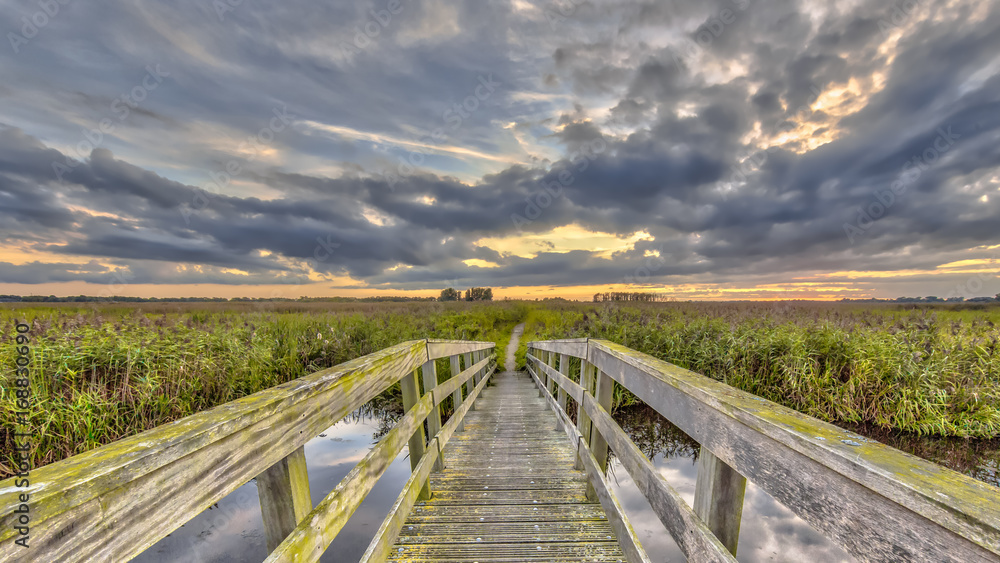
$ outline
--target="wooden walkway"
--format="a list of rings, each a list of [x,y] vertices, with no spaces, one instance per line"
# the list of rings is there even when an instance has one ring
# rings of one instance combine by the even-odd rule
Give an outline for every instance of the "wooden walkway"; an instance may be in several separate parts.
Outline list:
[[[432,499],[416,503],[391,551],[390,561],[508,562],[519,561],[622,561],[626,560],[599,502],[587,499],[587,481],[583,472],[574,468],[575,454],[564,433],[556,430],[557,419],[526,374],[504,371],[494,376],[495,385],[485,389],[474,410],[466,415],[464,432],[456,433],[444,450],[445,469],[431,475]]]

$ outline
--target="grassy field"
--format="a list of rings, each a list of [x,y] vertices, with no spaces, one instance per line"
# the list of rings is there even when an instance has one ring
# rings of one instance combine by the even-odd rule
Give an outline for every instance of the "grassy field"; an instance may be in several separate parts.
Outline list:
[[[527,340],[588,336],[611,340],[704,374],[824,420],[869,427],[880,431],[904,431],[927,435],[984,438],[1000,436],[1000,353],[997,348],[1000,307],[903,309],[896,305],[727,303],[590,304],[548,301],[484,303],[415,303],[147,304],[90,306],[9,304],[0,309],[0,445],[0,478],[10,475],[14,404],[15,324],[26,321],[30,326],[31,381],[35,398],[30,421],[36,432],[33,456],[36,467],[406,340],[424,337],[493,340],[503,351],[515,323],[527,322],[518,357],[522,366]],[[636,399],[618,388],[615,406],[630,405]]]
[[[564,305],[532,309],[528,314],[523,342],[535,339],[589,337],[607,339],[714,378],[741,389],[827,421],[864,424],[926,435],[985,438],[1000,436],[1000,351],[998,347],[1000,307],[902,307],[897,305],[833,303],[670,303],[641,305]],[[615,405],[629,405],[637,400],[623,389],[616,388]],[[523,345],[517,356],[522,365],[525,352]]]
[[[17,306],[0,309],[0,362],[4,367],[0,397],[0,479],[11,475],[12,443],[10,434],[16,426],[13,383],[17,344],[14,340],[16,322],[29,324],[33,405],[30,421],[36,432],[34,467],[67,457],[301,376],[376,351],[402,341],[429,337],[495,341],[505,347],[515,322],[527,313],[524,304],[473,304],[459,303],[281,304],[273,307],[244,304],[158,304],[119,306]]]

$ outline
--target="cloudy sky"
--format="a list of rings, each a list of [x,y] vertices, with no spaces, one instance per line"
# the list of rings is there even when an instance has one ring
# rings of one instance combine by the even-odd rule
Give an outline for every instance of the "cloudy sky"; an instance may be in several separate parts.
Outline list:
[[[589,298],[595,291],[625,288],[662,291],[683,299],[892,297],[902,295],[974,296],[1000,293],[1000,91],[1000,2],[649,1],[599,0],[376,0],[361,3],[234,0],[115,2],[0,0],[0,233],[0,293],[171,296],[432,295],[444,287],[493,286],[497,296]]]

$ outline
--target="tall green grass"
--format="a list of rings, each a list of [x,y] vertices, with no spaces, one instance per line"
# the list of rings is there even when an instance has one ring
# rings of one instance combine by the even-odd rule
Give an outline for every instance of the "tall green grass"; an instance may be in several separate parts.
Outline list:
[[[368,304],[364,307],[288,307],[272,310],[243,306],[233,308],[196,306],[184,307],[19,307],[0,310],[0,446],[0,479],[11,475],[12,433],[16,427],[14,390],[15,324],[23,321],[30,325],[31,377],[33,400],[30,422],[38,436],[32,441],[34,466],[40,466],[96,447],[407,340],[425,338],[442,338],[495,341],[503,351],[515,323],[526,314],[524,304],[430,304]]]
[[[879,428],[902,430],[925,435],[989,438],[1000,435],[1000,352],[998,348],[1000,308],[977,311],[944,308],[902,309],[884,306],[829,304],[702,304],[596,305],[529,312],[524,339],[590,337],[611,340],[826,421],[871,424]],[[634,404],[637,398],[616,385],[615,406]]]
[[[29,322],[34,404],[30,419],[36,433],[32,455],[37,467],[407,340],[427,337],[495,341],[502,355],[517,322],[527,324],[516,359],[523,367],[526,342],[537,339],[583,337],[603,338],[628,346],[824,420],[937,436],[1000,437],[1000,352],[997,347],[1000,307],[973,310],[945,307],[910,309],[877,305],[729,303],[588,304],[557,302],[300,304],[141,304],[124,306],[8,305],[0,310],[0,476],[10,476],[14,416],[15,323]],[[635,396],[616,385],[615,407],[637,403]],[[449,370],[443,362],[438,373],[444,378]]]

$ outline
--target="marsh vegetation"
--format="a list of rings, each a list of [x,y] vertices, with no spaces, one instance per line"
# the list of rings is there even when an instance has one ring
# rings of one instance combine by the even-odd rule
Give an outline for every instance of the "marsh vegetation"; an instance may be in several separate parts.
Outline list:
[[[29,419],[36,433],[32,453],[35,468],[406,340],[430,337],[495,341],[503,351],[516,324],[526,323],[517,356],[518,366],[524,366],[525,345],[530,340],[589,336],[614,341],[827,421],[833,422],[970,474],[993,469],[1000,435],[1000,307],[810,303],[577,303],[554,300],[541,302],[447,303],[145,303],[125,305],[7,304],[0,311],[0,445],[0,479],[10,475],[14,418],[15,323],[26,322],[31,326],[31,384],[35,399]],[[615,410],[638,404],[634,396],[620,388],[615,391]],[[381,399],[392,409],[395,390]]]

